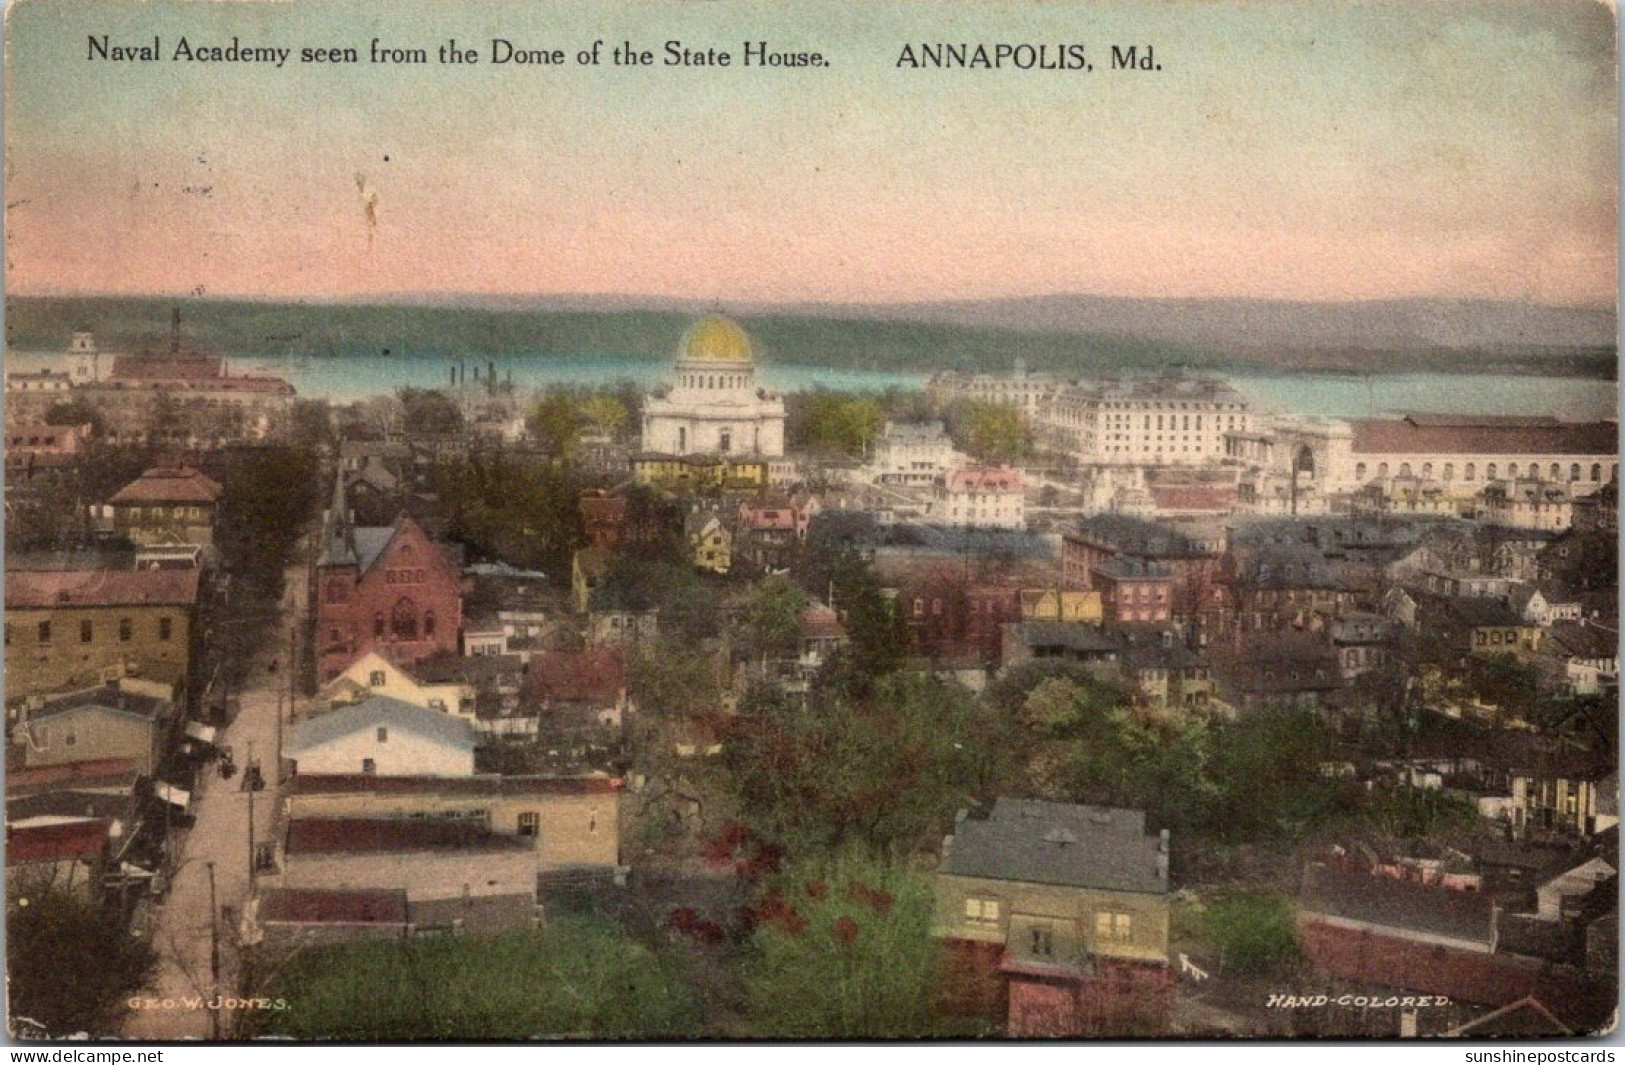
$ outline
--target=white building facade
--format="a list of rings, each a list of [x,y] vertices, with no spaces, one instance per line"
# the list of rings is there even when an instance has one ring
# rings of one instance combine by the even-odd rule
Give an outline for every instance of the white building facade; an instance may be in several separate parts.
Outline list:
[[[645,452],[676,455],[740,455],[773,458],[784,455],[785,408],[782,397],[760,387],[756,381],[754,355],[749,339],[737,323],[716,314],[694,323],[680,343],[672,385],[645,398],[642,431],[642,447]]]

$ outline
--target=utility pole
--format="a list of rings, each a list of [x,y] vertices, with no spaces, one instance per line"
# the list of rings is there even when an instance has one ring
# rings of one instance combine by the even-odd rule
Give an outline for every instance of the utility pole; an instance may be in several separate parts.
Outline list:
[[[209,878],[211,937],[211,972],[215,997],[218,998],[220,993],[220,961],[218,915],[216,892],[215,863],[209,860],[206,864]],[[210,1009],[210,1020],[212,1038],[219,1039],[219,1010]]]
[[[244,784],[247,788],[249,797],[248,806],[248,879],[250,895],[254,893],[256,882],[256,857],[254,799],[255,792],[251,775],[253,771],[253,744],[251,740],[248,745],[248,755],[244,773]]]

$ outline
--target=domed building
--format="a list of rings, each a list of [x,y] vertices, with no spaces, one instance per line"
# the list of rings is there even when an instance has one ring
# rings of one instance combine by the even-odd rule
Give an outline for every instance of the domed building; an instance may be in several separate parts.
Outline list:
[[[749,338],[738,324],[721,315],[710,315],[699,320],[687,330],[678,348],[674,379],[669,387],[645,397],[641,445],[646,452],[676,455],[740,455],[778,458],[784,451],[785,408],[782,397],[760,388],[756,383],[754,356]]]

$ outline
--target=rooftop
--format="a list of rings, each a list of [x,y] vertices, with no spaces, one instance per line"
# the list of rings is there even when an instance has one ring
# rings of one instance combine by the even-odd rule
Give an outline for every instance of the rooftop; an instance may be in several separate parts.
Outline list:
[[[269,889],[260,894],[259,919],[266,923],[331,924],[405,924],[407,920],[407,900],[405,890]]]
[[[1619,451],[1617,423],[1609,421],[1582,423],[1561,421],[1552,417],[1470,416],[1415,414],[1396,420],[1357,419],[1350,422],[1353,432],[1353,451],[1357,454],[1401,454],[1524,455],[1535,454],[1615,456]]]
[[[7,571],[5,586],[5,606],[7,610],[59,607],[104,607],[160,605],[192,606],[197,600],[201,570],[196,569],[148,569],[130,570]]]
[[[221,485],[199,471],[186,467],[176,468],[155,468],[145,471],[140,477],[126,485],[110,498],[112,504],[151,504],[158,503],[213,504],[221,498],[223,491]]]
[[[489,774],[466,777],[386,776],[359,774],[294,775],[285,786],[289,795],[361,794],[366,793],[385,795],[418,794],[477,796],[585,795],[616,793],[623,788],[621,778],[602,775],[572,776],[512,776]]]
[[[101,854],[109,838],[109,822],[102,820],[75,820],[28,827],[9,827],[6,836],[6,862],[8,866],[34,863],[93,859]]]
[[[1306,868],[1300,899],[1300,908],[1310,913],[1416,933],[1422,933],[1462,940],[1472,940],[1488,945],[1494,943],[1494,900],[1487,894],[1426,885],[1316,863]]]
[[[517,851],[533,849],[531,841],[520,837],[496,835],[482,822],[458,820],[343,819],[296,818],[288,822],[285,847],[287,855],[369,854],[464,851]]]
[[[330,710],[299,722],[292,727],[286,753],[292,757],[360,732],[383,726],[420,735],[447,746],[471,750],[474,745],[474,730],[466,720],[389,697],[374,695],[353,705]]]
[[[985,817],[967,817],[958,823],[940,871],[945,874],[1021,882],[1129,892],[1162,894],[1168,891],[1166,857],[1160,838],[1146,835],[1144,811],[1000,798]]]

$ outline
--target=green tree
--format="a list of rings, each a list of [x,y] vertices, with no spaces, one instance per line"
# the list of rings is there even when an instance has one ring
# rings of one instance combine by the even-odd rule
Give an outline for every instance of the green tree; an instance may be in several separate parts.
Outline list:
[[[807,594],[785,576],[772,576],[757,582],[752,588],[742,611],[741,626],[744,647],[753,658],[783,658],[794,654],[798,644],[800,614],[809,601]]]
[[[460,432],[463,427],[463,417],[456,404],[444,393],[438,390],[405,387],[397,390],[397,397],[403,409],[403,420],[408,432],[429,435],[444,435]]]
[[[799,701],[749,693],[724,751],[728,777],[747,825],[759,836],[801,856],[848,844],[905,852],[936,841],[957,810],[991,795],[1008,776],[999,724],[968,689],[921,674],[899,673],[879,679],[870,696],[858,698],[819,687],[805,708]]]
[[[53,886],[34,892],[19,884],[8,895],[7,944],[10,1027],[15,1035],[60,1038],[87,1032],[92,1038],[115,1036],[129,997],[149,982],[156,967],[156,956],[149,943],[132,937],[113,913],[81,896]]]
[[[461,459],[451,459],[436,467],[432,477],[451,539],[465,543],[483,557],[499,559],[524,568],[538,568],[561,577],[568,572],[572,552],[582,541],[579,482],[568,467],[526,457],[515,457],[496,450],[478,450]]]
[[[549,390],[536,404],[526,419],[526,430],[544,453],[567,459],[573,455],[583,427],[584,418],[579,402],[565,391]]]
[[[941,978],[940,946],[932,934],[933,894],[929,878],[902,865],[852,849],[796,863],[769,881],[739,973],[747,994],[746,1024],[755,1038],[902,1039],[989,1034],[974,1023],[943,1017],[936,1008]]]
[[[332,946],[293,959],[273,986],[273,996],[285,999],[288,1008],[268,1014],[267,1033],[309,1040],[388,1041],[431,1040],[519,1040],[543,1037],[614,1039],[664,1039],[702,1034],[704,1019],[684,963],[670,952],[651,950],[605,922],[563,918],[541,928],[488,937],[421,938]]]
[[[789,425],[791,440],[799,447],[857,457],[865,455],[884,418],[880,403],[872,398],[845,395],[820,389],[793,397],[794,416]]]
[[[583,399],[580,409],[581,417],[596,430],[613,438],[618,436],[626,426],[628,419],[628,409],[614,393],[596,392]]]
[[[1228,975],[1265,975],[1281,972],[1296,964],[1301,955],[1296,930],[1294,907],[1288,899],[1267,892],[1237,891],[1219,896],[1201,916],[1199,928],[1218,956],[1221,971]]]
[[[1012,406],[974,401],[967,401],[955,405],[949,412],[949,427],[957,445],[975,457],[989,462],[1002,463],[1016,462],[1028,456],[1033,448],[1031,434],[1020,412]]]

